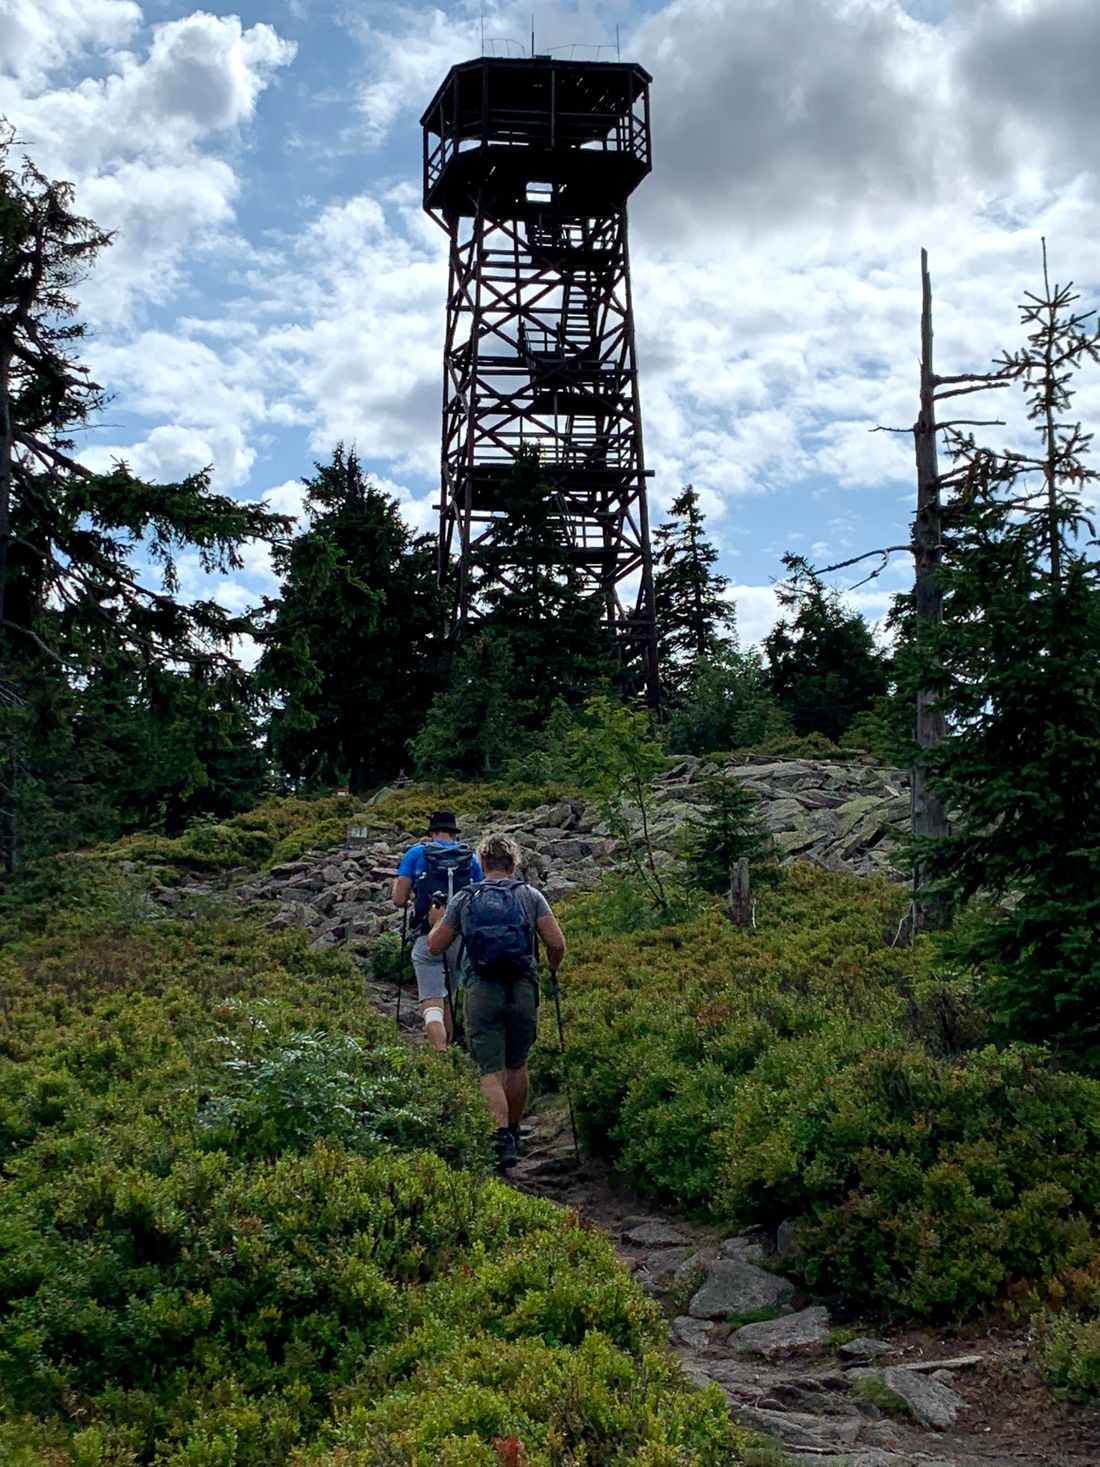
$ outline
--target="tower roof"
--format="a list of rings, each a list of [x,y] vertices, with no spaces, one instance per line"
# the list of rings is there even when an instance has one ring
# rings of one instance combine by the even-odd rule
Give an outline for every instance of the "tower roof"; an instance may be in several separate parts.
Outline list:
[[[637,63],[573,61],[537,56],[530,58],[480,58],[453,66],[421,119],[424,132],[424,203],[433,215],[450,216],[473,213],[476,195],[487,186],[501,201],[510,201],[512,218],[525,216],[527,202],[542,203],[550,190],[555,207],[564,214],[600,213],[604,205],[622,203],[652,167],[648,104],[649,74]],[[537,188],[529,201],[526,192],[533,183]]]
[[[578,61],[538,56],[521,58],[478,58],[453,65],[422,116],[420,125],[439,136],[440,126],[453,126],[457,107],[461,121],[478,122],[477,132],[462,132],[463,136],[479,136],[483,101],[487,100],[490,109],[532,110],[550,105],[549,91],[552,77],[558,107],[577,113],[589,112],[606,116],[610,106],[618,107],[624,97],[633,104],[653,79],[639,63]]]

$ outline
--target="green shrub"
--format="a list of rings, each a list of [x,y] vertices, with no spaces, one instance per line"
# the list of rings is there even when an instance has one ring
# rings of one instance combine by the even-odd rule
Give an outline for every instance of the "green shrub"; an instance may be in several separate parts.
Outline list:
[[[367,1462],[382,1444],[424,1463],[443,1460],[457,1438],[471,1462],[499,1436],[517,1434],[548,1465],[562,1438],[604,1453],[604,1461],[736,1462],[742,1435],[729,1425],[719,1393],[692,1393],[660,1349],[661,1318],[615,1261],[603,1237],[570,1224],[556,1208],[423,1156],[364,1159],[327,1145],[264,1167],[181,1149],[159,1174],[95,1160],[67,1173],[63,1195],[22,1189],[0,1236],[0,1276],[9,1308],[0,1322],[0,1388],[10,1416],[28,1415],[54,1435],[68,1422],[67,1402],[82,1399],[85,1430],[99,1433],[106,1463],[128,1448],[137,1462],[278,1464],[322,1432]]]
[[[1100,1399],[1100,1318],[1080,1319],[1063,1313],[1047,1319],[1042,1350],[1042,1372],[1047,1381],[1074,1399],[1087,1400]]]
[[[610,936],[675,927],[704,911],[710,905],[697,894],[666,879],[666,904],[664,908],[655,908],[649,899],[648,890],[634,876],[611,872],[606,875],[596,890],[573,899],[569,907],[571,933],[576,936],[582,933],[588,936],[605,935]]]
[[[747,1435],[732,1424],[718,1387],[687,1393],[679,1366],[654,1347],[633,1354],[615,1346],[602,1331],[593,1329],[571,1350],[547,1342],[524,1346],[481,1335],[418,1363],[414,1389],[391,1391],[374,1407],[352,1409],[341,1423],[334,1452],[311,1459],[335,1467],[376,1467],[376,1463],[499,1467],[510,1462],[549,1467],[565,1462],[600,1463],[610,1467],[724,1467],[743,1462]]]
[[[848,757],[840,746],[821,733],[815,732],[806,735],[783,734],[735,749],[730,757],[735,758],[748,755],[798,759],[842,758]]]
[[[414,974],[411,959],[412,941],[408,939],[403,943],[400,934],[396,932],[385,932],[373,940],[366,954],[364,964],[365,970],[372,978],[390,981],[410,982]]]
[[[267,860],[272,854],[275,842],[265,830],[244,827],[230,823],[202,820],[194,822],[178,840],[179,858],[199,866],[222,869],[238,866],[255,866]]]
[[[464,1072],[434,1058],[427,1067],[406,1045],[369,1043],[356,1036],[318,1030],[292,1034],[258,1054],[246,1054],[235,1040],[219,1036],[231,1056],[223,1061],[225,1075],[208,1086],[197,1120],[204,1145],[240,1157],[257,1158],[307,1150],[318,1140],[337,1141],[353,1152],[371,1156],[385,1150],[413,1150],[427,1147],[456,1162],[470,1164],[484,1147],[485,1125],[479,1106],[457,1104]]]
[[[936,945],[924,938],[914,951],[890,947],[905,894],[889,884],[792,866],[760,899],[757,931],[734,930],[713,909],[658,929],[610,931],[615,906],[596,895],[571,901],[564,914],[573,947],[565,985],[570,1065],[580,1128],[592,1145],[609,1148],[634,1186],[729,1226],[801,1217],[796,1269],[808,1285],[865,1312],[952,1319],[981,1314],[1010,1299],[1057,1291],[1066,1277],[1100,1257],[1100,1082],[1064,1073],[1043,1050],[990,1048],[980,988],[971,975],[944,971]]]
[[[552,803],[576,797],[576,787],[572,783],[515,781],[471,782],[445,780],[429,783],[418,783],[385,792],[369,806],[367,818],[386,822],[415,833],[423,833],[432,810],[443,806],[484,817],[490,814],[531,810],[544,803]]]
[[[233,909],[189,923],[152,915],[116,862],[82,862],[52,894],[44,912],[6,915],[0,970],[0,1454],[18,1467],[273,1467],[293,1462],[501,1462],[495,1442],[516,1437],[532,1463],[562,1462],[560,1442],[595,1460],[667,1464],[739,1462],[741,1434],[729,1425],[720,1396],[692,1391],[664,1354],[661,1317],[618,1265],[606,1240],[557,1208],[485,1179],[487,1118],[474,1075],[462,1059],[395,1044],[392,1027],[368,1005],[354,964],[336,952],[312,953],[303,932],[271,933]],[[96,898],[86,911],[68,904],[81,891]]]
[[[806,1283],[827,1292],[840,1289],[853,1307],[955,1319],[987,1311],[1023,1283],[1038,1283],[1089,1257],[1097,1244],[1092,1220],[1100,1197],[1100,1158],[1096,1150],[1096,1092],[1090,1083],[1050,1070],[1040,1054],[985,1049],[953,1062],[935,1058],[896,1035],[838,1025],[836,1030],[779,1045],[741,1086],[735,1119],[718,1143],[724,1154],[720,1194],[731,1213],[806,1213],[799,1235],[799,1266]]]

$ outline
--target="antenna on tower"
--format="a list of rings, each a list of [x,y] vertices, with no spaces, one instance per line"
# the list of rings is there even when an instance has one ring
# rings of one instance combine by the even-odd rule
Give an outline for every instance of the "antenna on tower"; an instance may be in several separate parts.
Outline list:
[[[531,14],[531,48],[530,52],[532,59],[535,55],[535,20],[534,11]]]
[[[618,22],[615,27],[616,41],[616,48],[617,60],[621,61],[620,35]]]
[[[483,9],[480,16],[480,21],[481,43],[480,52],[483,57],[485,53],[485,13]]]

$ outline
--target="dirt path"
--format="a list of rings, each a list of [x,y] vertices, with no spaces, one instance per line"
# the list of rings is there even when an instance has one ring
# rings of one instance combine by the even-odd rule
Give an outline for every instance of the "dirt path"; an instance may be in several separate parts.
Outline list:
[[[644,1205],[599,1159],[575,1159],[566,1109],[557,1101],[537,1109],[524,1126],[523,1156],[508,1180],[524,1191],[549,1198],[603,1229],[641,1287],[656,1299],[669,1321],[669,1339],[693,1381],[718,1383],[735,1419],[780,1443],[783,1460],[804,1467],[1100,1467],[1100,1416],[1054,1402],[1039,1379],[1029,1330],[881,1331],[861,1342],[835,1330],[826,1312],[784,1279],[770,1239],[754,1231],[729,1238]],[[367,989],[377,1006],[393,1016],[397,993],[391,984],[371,980]],[[414,1042],[421,1037],[418,1015],[406,992],[402,1000],[401,1029]]]

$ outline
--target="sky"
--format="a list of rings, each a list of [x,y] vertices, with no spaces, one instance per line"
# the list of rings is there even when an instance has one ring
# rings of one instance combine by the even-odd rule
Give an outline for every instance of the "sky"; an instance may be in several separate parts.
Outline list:
[[[201,9],[173,0],[0,0],[0,106],[39,168],[75,183],[77,209],[117,235],[77,294],[89,332],[84,360],[114,399],[80,450],[92,468],[122,457],[144,477],[170,480],[210,465],[218,490],[300,514],[302,478],[343,439],[418,530],[436,527],[447,237],[421,212],[421,113],[451,65],[482,53],[520,55],[534,22],[538,52],[607,59],[637,60],[652,73],[654,169],[631,199],[631,261],[651,514],[657,523],[685,482],[699,490],[746,645],[762,638],[776,618],[774,583],[788,549],[822,565],[906,539],[915,495],[911,437],[872,429],[910,426],[916,414],[921,246],[928,248],[934,285],[937,370],[975,371],[1020,340],[1016,304],[1041,281],[1041,237],[1047,237],[1053,277],[1075,280],[1086,306],[1100,301],[1100,181],[1095,144],[1100,126],[1100,4],[1095,0],[702,0],[415,4],[346,0],[271,0]],[[872,564],[828,578],[873,621],[912,579],[911,559],[899,554],[876,582],[850,589]],[[240,611],[277,589],[266,549],[256,546],[215,594]],[[1020,406],[1001,397],[978,415],[1005,417],[1004,435],[1027,439]],[[1084,380],[1077,407],[1086,424],[1100,414],[1100,383]],[[185,593],[209,589],[191,558],[182,564]]]

